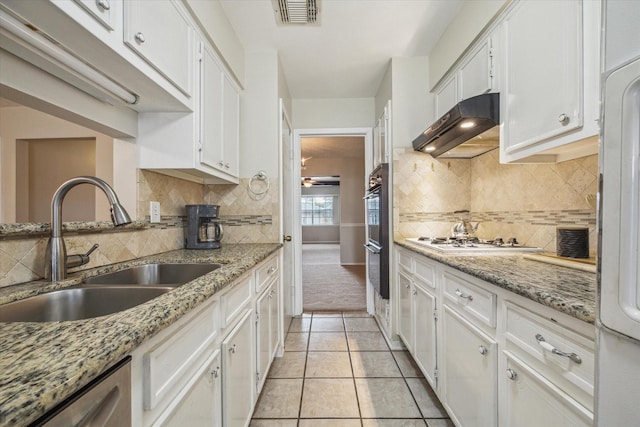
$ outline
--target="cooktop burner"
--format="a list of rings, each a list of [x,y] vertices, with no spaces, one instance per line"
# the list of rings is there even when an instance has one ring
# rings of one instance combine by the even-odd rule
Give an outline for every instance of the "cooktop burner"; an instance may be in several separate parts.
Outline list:
[[[464,238],[442,237],[427,237],[409,238],[406,240],[439,252],[461,254],[465,253],[474,254],[480,254],[484,253],[493,255],[497,253],[532,252],[540,252],[543,250],[536,247],[524,246],[519,243],[516,238],[512,237],[505,243],[502,238],[498,238],[491,240],[480,239],[472,236]]]

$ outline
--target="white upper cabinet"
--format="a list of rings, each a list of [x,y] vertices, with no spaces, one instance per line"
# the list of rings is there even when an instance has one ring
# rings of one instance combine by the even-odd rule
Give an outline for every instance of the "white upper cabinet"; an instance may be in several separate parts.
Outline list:
[[[490,35],[483,38],[475,45],[461,58],[450,73],[434,88],[436,119],[442,116],[460,101],[485,93],[497,91],[494,66],[493,53],[494,36]]]
[[[564,1],[518,1],[507,13],[502,23],[503,39],[503,84],[501,98],[501,118],[503,125],[501,137],[501,162],[549,162],[566,160],[597,152],[597,140],[569,146],[567,144],[598,135],[598,114],[599,2],[592,1],[568,0]]]
[[[124,25],[124,41],[127,45],[148,62],[187,95],[191,95],[193,90],[193,59],[194,31],[185,12],[174,1],[160,0],[132,0],[125,2]]]
[[[454,73],[440,86],[435,89],[435,107],[436,115],[435,119],[439,118],[452,108],[459,100],[458,93],[458,82],[457,73]]]
[[[493,83],[493,72],[492,61],[493,57],[492,42],[492,38],[486,38],[480,42],[478,46],[471,52],[461,65],[458,75],[459,83],[459,100],[465,99],[495,90]]]
[[[140,168],[153,170],[160,173],[204,184],[227,183],[237,184],[239,171],[239,91],[222,67],[211,46],[204,41],[199,44],[196,78],[198,83],[195,92],[196,105],[194,113],[147,113],[139,115],[138,162]]]
[[[391,129],[391,101],[389,100],[385,106],[382,114],[378,119],[374,128],[374,148],[373,153],[374,159],[373,170],[381,163],[388,163],[390,158],[390,154],[389,152],[391,144],[390,145]]]
[[[201,121],[201,145],[200,162],[225,174],[237,178],[239,171],[239,92],[219,65],[217,59],[211,47],[203,43],[203,50],[201,62],[201,109],[200,113]]]

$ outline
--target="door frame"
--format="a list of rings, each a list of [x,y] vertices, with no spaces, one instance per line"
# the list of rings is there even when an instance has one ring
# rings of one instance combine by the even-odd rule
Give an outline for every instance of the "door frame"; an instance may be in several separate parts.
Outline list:
[[[293,194],[289,195],[294,199],[291,228],[293,231],[291,243],[293,245],[294,259],[292,263],[293,277],[297,279],[294,284],[294,315],[301,315],[303,311],[302,260],[302,230],[300,218],[300,204],[301,192],[299,183],[301,179],[301,139],[308,137],[363,137],[365,152],[365,171],[369,172],[370,166],[373,162],[373,128],[355,127],[353,128],[326,128],[304,129],[294,129],[292,142],[293,164],[291,177],[284,176],[283,179],[290,180]],[[367,274],[366,293],[366,302],[367,312],[373,316],[375,312],[373,289],[369,282]],[[363,194],[368,180],[368,176],[363,176]]]

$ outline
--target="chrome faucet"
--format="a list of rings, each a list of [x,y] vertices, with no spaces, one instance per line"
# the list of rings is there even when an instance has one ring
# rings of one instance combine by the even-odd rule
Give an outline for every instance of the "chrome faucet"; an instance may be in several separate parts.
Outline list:
[[[66,278],[68,267],[75,267],[89,263],[89,254],[98,247],[95,244],[86,254],[80,255],[66,255],[66,248],[62,234],[62,205],[64,198],[70,189],[80,184],[91,184],[101,189],[107,197],[111,205],[111,217],[112,221],[115,226],[124,225],[130,223],[131,219],[125,209],[121,206],[117,196],[112,188],[104,181],[96,177],[88,176],[80,176],[71,179],[62,184],[55,192],[52,200],[51,209],[51,237],[48,243],[46,254],[45,276],[52,281],[59,281]]]

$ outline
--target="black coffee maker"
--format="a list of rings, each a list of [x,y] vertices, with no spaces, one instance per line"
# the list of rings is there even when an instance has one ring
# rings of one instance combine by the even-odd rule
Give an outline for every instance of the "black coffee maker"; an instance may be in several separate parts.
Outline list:
[[[221,224],[217,221],[219,210],[219,205],[186,205],[187,217],[187,226],[186,249],[213,249],[221,247],[221,240],[223,236],[223,230]]]

